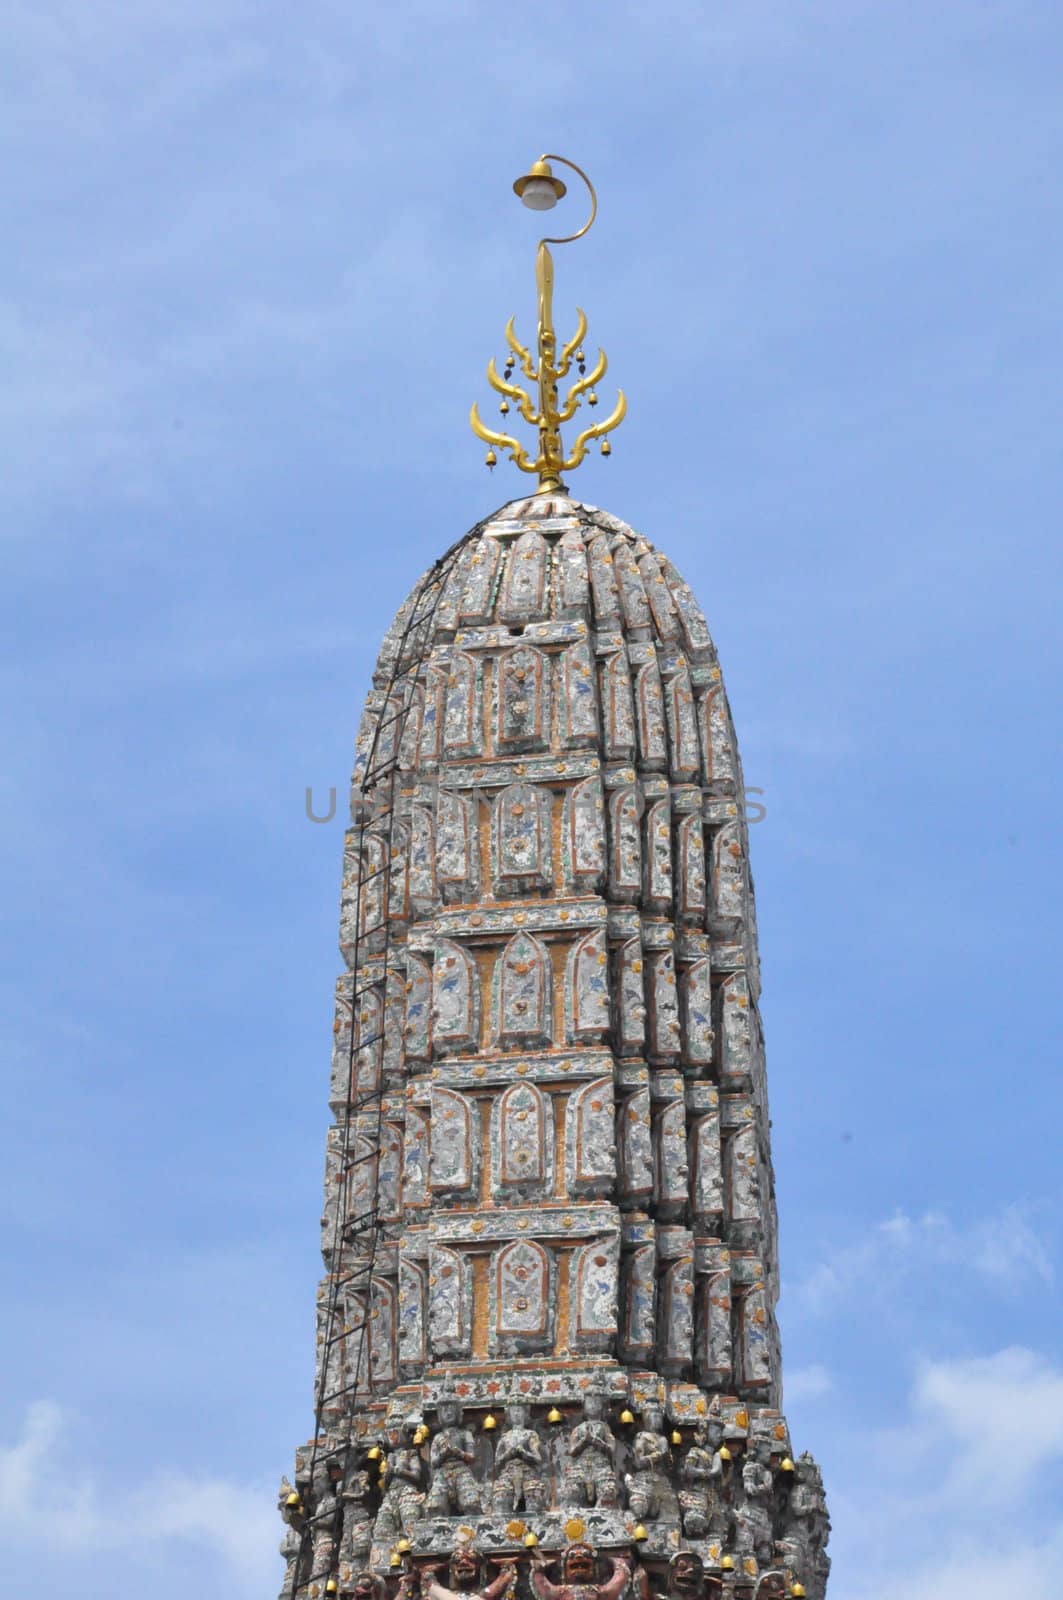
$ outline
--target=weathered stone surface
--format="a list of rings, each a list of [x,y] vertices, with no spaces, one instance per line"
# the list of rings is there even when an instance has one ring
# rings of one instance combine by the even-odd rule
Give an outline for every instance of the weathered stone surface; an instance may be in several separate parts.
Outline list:
[[[619,520],[558,495],[512,503],[463,542],[435,605],[432,573],[420,581],[388,632],[358,736],[341,905],[341,946],[348,969],[337,987],[323,1235],[326,1274],[319,1299],[318,1438],[298,1454],[295,1485],[284,1492],[286,1596],[342,1592],[382,1600],[381,1583],[448,1594],[427,1568],[472,1541],[487,1556],[590,1542],[617,1555],[637,1547],[650,1592],[679,1596],[666,1563],[688,1547],[708,1578],[732,1591],[775,1568],[822,1600],[828,1568],[823,1487],[810,1457],[793,1464],[780,1398],[775,1214],[752,893],[737,747],[712,641],[693,596],[670,562]],[[460,1565],[460,1592],[530,1596],[527,1571],[487,1582],[473,1558]],[[607,1562],[589,1587],[611,1592]]]

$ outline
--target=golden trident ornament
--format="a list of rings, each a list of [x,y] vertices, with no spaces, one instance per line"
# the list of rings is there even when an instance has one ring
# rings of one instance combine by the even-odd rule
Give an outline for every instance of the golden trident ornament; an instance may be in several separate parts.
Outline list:
[[[599,404],[595,387],[607,371],[607,360],[602,350],[588,373],[582,343],[588,325],[583,311],[577,307],[577,329],[558,355],[552,308],[554,267],[549,245],[576,241],[588,232],[597,215],[597,197],[589,178],[576,164],[558,155],[543,155],[512,187],[525,205],[534,210],[549,210],[566,194],[566,185],[553,174],[550,161],[562,162],[584,181],[591,197],[591,213],[582,228],[567,236],[539,240],[536,263],[538,298],[537,366],[516,337],[512,317],[504,330],[510,353],[501,376],[492,357],[486,376],[492,388],[502,397],[499,409],[503,417],[509,414],[511,400],[524,420],[538,430],[538,453],[534,460],[514,436],[487,427],[480,418],[477,403],[471,407],[470,424],[476,435],[489,445],[485,463],[492,469],[498,461],[494,446],[506,450],[521,471],[538,474],[540,492],[563,489],[562,472],[572,470],[584,460],[590,442],[601,437],[601,453],[607,457],[612,449],[606,436],[620,424],[628,407],[623,391],[619,391],[616,406],[606,418],[579,432],[567,457],[561,439],[561,425],[572,418],[585,398],[591,408]],[[538,408],[529,393],[511,380],[517,363],[526,377],[538,386]],[[559,385],[571,369],[574,360],[579,375],[560,405]]]

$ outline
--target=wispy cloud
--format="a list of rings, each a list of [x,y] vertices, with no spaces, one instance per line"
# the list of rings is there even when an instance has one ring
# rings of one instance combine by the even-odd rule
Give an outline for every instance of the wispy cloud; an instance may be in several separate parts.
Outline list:
[[[865,1600],[896,1600],[902,1579],[929,1600],[992,1600],[1001,1593],[1021,1595],[1023,1600],[1047,1600],[1058,1593],[1058,1572],[1063,1553],[1063,1517],[1054,1488],[1063,1451],[1063,1372],[1038,1352],[1017,1345],[980,1358],[938,1361],[920,1366],[910,1393],[907,1416],[899,1426],[859,1441],[859,1457],[875,1463],[873,1475],[864,1466],[861,1481],[845,1480],[833,1504],[839,1571],[846,1592]]]
[[[916,1218],[901,1210],[874,1227],[864,1238],[840,1248],[821,1261],[796,1287],[797,1298],[810,1312],[825,1312],[858,1291],[894,1286],[899,1280],[929,1268],[946,1266],[970,1272],[1004,1289],[1037,1280],[1046,1286],[1054,1281],[1054,1265],[1047,1246],[1018,1206],[1012,1205],[993,1216],[959,1225],[942,1212],[929,1211]]]
[[[267,1484],[240,1484],[210,1476],[193,1478],[156,1464],[144,1483],[137,1459],[129,1481],[104,1484],[91,1463],[77,1459],[71,1448],[75,1419],[53,1401],[39,1400],[28,1407],[20,1434],[13,1443],[0,1447],[0,1493],[4,1500],[7,1538],[18,1543],[32,1544],[46,1536],[50,1549],[85,1554],[177,1545],[193,1546],[226,1567],[230,1593],[249,1597],[271,1591],[280,1577],[280,1564],[275,1552],[278,1536],[275,1512]]]

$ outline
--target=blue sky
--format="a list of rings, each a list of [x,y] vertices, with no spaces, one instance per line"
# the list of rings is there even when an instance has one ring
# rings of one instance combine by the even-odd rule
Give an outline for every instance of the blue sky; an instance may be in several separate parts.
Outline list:
[[[307,1431],[342,825],[307,822],[303,791],[345,787],[359,708],[383,628],[415,576],[457,535],[522,486],[512,468],[488,477],[464,418],[511,311],[530,329],[535,226],[508,184],[543,147],[569,153],[596,177],[603,213],[590,238],[557,254],[559,319],[583,303],[631,405],[608,464],[593,456],[572,488],[624,517],[669,553],[700,596],[721,652],[750,784],[762,788],[768,816],[753,830],[782,1246],[787,1407],[796,1441],[821,1457],[832,1502],[836,1600],[892,1600],[909,1584],[928,1600],[1055,1597],[1063,1551],[1058,1014],[1059,851],[1055,821],[1060,385],[1063,17],[1049,0],[557,4],[278,4],[238,0],[5,0],[3,15],[0,319],[6,733],[0,842],[5,878],[3,1234],[7,1248],[0,1447],[8,1586],[48,1597],[250,1600],[279,1586],[274,1486]]]

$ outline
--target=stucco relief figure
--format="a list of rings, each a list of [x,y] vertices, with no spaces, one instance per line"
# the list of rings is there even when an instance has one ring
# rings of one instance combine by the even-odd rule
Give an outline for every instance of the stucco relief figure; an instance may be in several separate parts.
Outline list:
[[[568,1458],[564,1474],[565,1499],[572,1504],[616,1508],[619,1503],[619,1489],[615,1467],[615,1436],[605,1419],[606,1403],[604,1396],[589,1391],[584,1400],[583,1419],[572,1428],[568,1441]]]
[[[644,1415],[644,1428],[636,1434],[632,1448],[632,1462],[634,1471],[626,1475],[629,1508],[641,1522],[678,1514],[678,1503],[669,1481],[670,1447],[664,1432],[664,1414],[658,1408],[648,1408]]]
[[[533,1558],[532,1585],[540,1600],[618,1600],[628,1583],[631,1570],[629,1563],[622,1557],[612,1558],[612,1573],[606,1581],[600,1582],[597,1575],[597,1552],[588,1544],[574,1543],[566,1549],[562,1558],[562,1582],[559,1586],[548,1579],[545,1572],[547,1559],[537,1552]]]
[[[380,1600],[382,1585],[370,1569],[363,1569],[347,1578],[341,1576],[338,1593],[341,1600]]]
[[[425,1498],[423,1487],[423,1462],[419,1449],[407,1444],[394,1449],[387,1462],[386,1486],[375,1524],[374,1535],[376,1542],[383,1544],[402,1536],[408,1536],[423,1513]]]
[[[514,1583],[516,1557],[493,1557],[501,1569],[493,1580],[481,1589],[481,1562],[476,1550],[469,1543],[456,1546],[449,1564],[449,1588],[440,1583],[436,1575],[443,1563],[427,1563],[423,1569],[423,1577],[429,1579],[422,1589],[428,1600],[488,1600],[501,1600]]]
[[[710,1419],[699,1423],[696,1430],[695,1441],[686,1452],[681,1469],[682,1487],[679,1492],[683,1529],[689,1537],[698,1538],[725,1533],[727,1476],[724,1461],[719,1452],[723,1439],[723,1428],[719,1421]]]
[[[767,1571],[761,1576],[755,1591],[756,1600],[785,1600],[791,1592],[784,1571]]]
[[[342,1536],[340,1541],[339,1558],[341,1570],[348,1570],[353,1564],[366,1556],[371,1543],[372,1519],[366,1504],[370,1491],[370,1475],[366,1470],[360,1469],[348,1473],[340,1491],[343,1513]]]
[[[722,1578],[706,1574],[701,1556],[690,1550],[680,1550],[672,1556],[669,1563],[666,1595],[653,1594],[648,1574],[640,1567],[633,1585],[640,1600],[717,1600],[724,1590]]]
[[[340,1489],[344,1470],[337,1459],[318,1466],[314,1474],[312,1502],[313,1550],[311,1573],[323,1580],[333,1574],[337,1559],[337,1549],[341,1512]]]
[[[431,1478],[425,1508],[428,1515],[461,1515],[481,1510],[481,1494],[471,1469],[476,1456],[472,1433],[462,1426],[463,1410],[458,1401],[441,1399],[438,1405],[439,1430],[432,1439],[429,1459]]]
[[[287,1477],[283,1475],[278,1493],[278,1510],[285,1524],[285,1531],[278,1549],[285,1562],[285,1573],[280,1600],[285,1600],[294,1593],[296,1585],[296,1569],[302,1542],[302,1532],[305,1525],[305,1510],[301,1498]]]
[[[830,1529],[820,1470],[813,1459],[806,1452],[797,1460],[783,1522],[783,1537],[781,1544],[803,1582],[824,1584],[829,1571],[830,1561],[824,1549]]]
[[[735,1521],[736,1545],[741,1552],[754,1555],[760,1563],[770,1562],[774,1547],[772,1512],[774,1481],[770,1466],[770,1447],[762,1441],[756,1445],[743,1464],[741,1477],[742,1499],[736,1509]]]
[[[499,1440],[495,1456],[495,1477],[491,1494],[492,1509],[497,1513],[537,1512],[545,1508],[546,1500],[542,1443],[534,1430],[528,1426],[529,1408],[522,1404],[509,1404],[506,1408],[507,1427]]]

